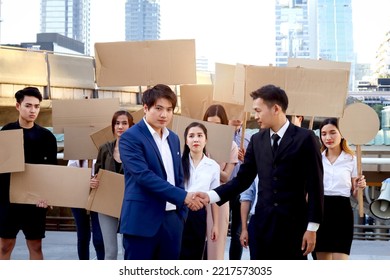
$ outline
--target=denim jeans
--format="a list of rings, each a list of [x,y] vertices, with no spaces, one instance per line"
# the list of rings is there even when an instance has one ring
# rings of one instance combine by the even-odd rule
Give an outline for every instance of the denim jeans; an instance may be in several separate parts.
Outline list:
[[[229,250],[229,260],[241,260],[243,250],[242,246],[240,242],[241,229],[241,213],[240,206],[241,204],[239,200],[240,196],[238,196],[229,201],[230,205],[231,216],[230,230],[231,240]]]
[[[96,252],[96,256],[98,260],[104,260],[104,246],[103,239],[100,227],[97,213],[91,211],[88,215],[87,210],[79,208],[71,208],[71,210],[75,220],[77,231],[77,247],[78,255],[80,260],[90,260],[90,251],[91,231],[92,233],[92,242]]]

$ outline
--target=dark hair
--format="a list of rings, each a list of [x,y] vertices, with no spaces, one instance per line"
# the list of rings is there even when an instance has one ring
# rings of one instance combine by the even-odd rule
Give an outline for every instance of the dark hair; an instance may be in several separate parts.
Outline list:
[[[249,95],[253,98],[253,100],[259,98],[263,99],[264,103],[266,103],[269,108],[276,104],[279,105],[284,113],[286,112],[288,105],[288,99],[287,95],[283,89],[274,85],[266,85],[254,91]]]
[[[338,122],[337,118],[326,118],[320,125],[320,133],[321,151],[322,153],[325,149],[326,151],[326,147],[322,141],[322,135],[321,137],[322,129],[325,125],[331,124],[329,125],[334,125],[337,129],[339,132]],[[347,153],[347,154],[354,155],[354,153],[349,147],[348,143],[346,139],[342,137],[341,139],[340,146],[342,150],[343,151]]]
[[[187,136],[190,129],[194,127],[198,127],[202,129],[205,135],[205,136],[207,140],[207,129],[202,123],[196,122],[191,122],[186,128],[184,132],[184,147],[182,157],[182,164],[184,176],[184,182],[188,182],[188,181],[190,177],[190,165],[189,158],[190,150],[187,144],[186,143]],[[202,153],[206,154],[206,147],[205,146]]]
[[[294,115],[298,118],[300,118],[301,116],[302,120],[301,122],[305,121],[304,120],[304,116],[300,115]],[[292,116],[293,115],[286,115],[287,119],[291,122]]]
[[[122,115],[126,115],[127,119],[128,117],[129,126],[130,128],[133,124],[134,126],[133,117],[128,111],[124,110],[120,110],[115,112],[112,118],[111,127],[112,125],[112,133],[115,134],[115,128],[116,122],[118,117]]]
[[[19,104],[24,101],[25,96],[30,96],[35,97],[41,102],[43,98],[38,88],[34,87],[25,87],[25,88],[16,92],[15,95],[16,100]]]
[[[176,95],[169,86],[162,84],[158,84],[148,89],[143,92],[142,99],[142,104],[148,106],[146,107],[150,108],[155,105],[156,101],[161,98],[165,98],[166,99],[172,103],[172,107],[175,108],[177,103],[177,97]]]
[[[228,125],[229,121],[227,115],[227,114],[223,106],[218,104],[214,104],[214,105],[209,106],[204,115],[203,120],[203,121],[207,121],[208,119],[208,117],[212,117],[216,116],[220,118],[221,122],[221,124]]]

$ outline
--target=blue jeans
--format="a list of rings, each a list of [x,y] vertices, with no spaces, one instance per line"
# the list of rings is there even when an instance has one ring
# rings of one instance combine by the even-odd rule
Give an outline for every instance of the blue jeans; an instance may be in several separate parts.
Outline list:
[[[92,241],[96,252],[97,260],[104,260],[104,246],[103,239],[100,227],[97,213],[92,211],[88,214],[86,209],[76,208],[71,208],[71,210],[75,220],[77,231],[77,244],[78,256],[80,260],[90,260],[90,252],[91,230],[92,228]]]
[[[236,196],[236,197],[229,201],[230,205],[231,216],[229,217],[231,218],[230,229],[231,240],[229,250],[229,260],[241,260],[243,250],[242,246],[240,242],[241,229],[241,213],[240,206],[241,204],[239,200],[241,196]]]

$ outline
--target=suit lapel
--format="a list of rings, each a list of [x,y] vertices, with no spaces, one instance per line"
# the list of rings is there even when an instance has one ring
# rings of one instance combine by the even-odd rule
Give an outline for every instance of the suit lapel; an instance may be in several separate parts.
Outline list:
[[[275,157],[276,158],[281,155],[282,155],[284,150],[288,148],[293,142],[293,137],[295,133],[295,129],[294,125],[290,123],[290,124],[284,135],[279,144],[279,146],[276,152]]]
[[[177,147],[175,142],[176,142],[172,136],[173,131],[170,131],[170,132],[167,139],[171,152],[173,164],[174,169],[175,181],[178,176],[179,164],[181,164],[180,159],[181,161],[180,153],[177,149],[176,147]]]
[[[163,169],[165,170],[161,155],[159,150],[157,146],[153,137],[148,128],[144,122],[144,120],[142,120],[138,123],[139,125],[140,131],[142,132],[148,141],[151,146],[152,146],[154,151],[156,154]]]

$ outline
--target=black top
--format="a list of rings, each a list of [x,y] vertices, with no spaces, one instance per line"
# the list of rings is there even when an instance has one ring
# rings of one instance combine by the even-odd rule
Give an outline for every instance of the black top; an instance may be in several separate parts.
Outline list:
[[[23,129],[24,151],[25,163],[36,164],[50,164],[57,165],[57,142],[55,137],[51,131],[34,123],[33,127],[28,129],[20,127],[19,123],[18,121],[5,125],[1,130]],[[9,193],[10,173],[0,174],[0,202],[3,203],[4,202],[9,203]]]

